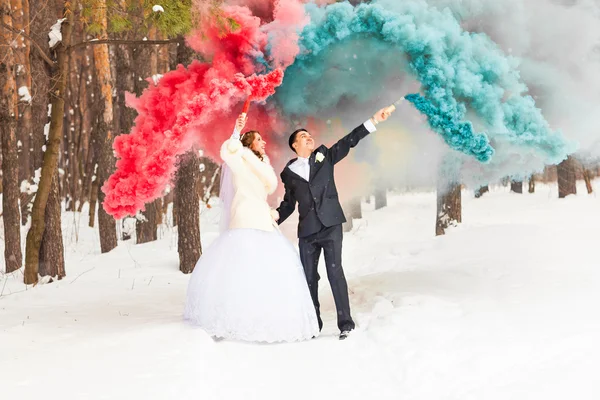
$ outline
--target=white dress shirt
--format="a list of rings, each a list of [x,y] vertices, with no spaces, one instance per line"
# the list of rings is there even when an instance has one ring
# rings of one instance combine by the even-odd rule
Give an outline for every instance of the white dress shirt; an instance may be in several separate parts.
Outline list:
[[[309,158],[299,157],[298,158],[298,159],[288,167],[295,173],[306,180],[307,181],[309,180],[310,172]]]
[[[310,173],[310,166],[308,158],[298,157],[298,159],[293,163],[289,165],[290,170],[306,180],[309,181]],[[363,124],[367,130],[371,133],[377,129],[370,119]]]

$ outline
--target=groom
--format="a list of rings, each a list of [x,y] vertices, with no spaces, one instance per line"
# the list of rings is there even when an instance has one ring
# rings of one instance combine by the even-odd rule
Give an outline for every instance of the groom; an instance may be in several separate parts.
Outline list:
[[[294,211],[297,202],[299,211],[299,220],[298,231],[300,256],[316,312],[320,330],[323,324],[320,315],[320,307],[318,297],[318,287],[319,275],[317,270],[320,256],[323,249],[328,277],[333,294],[337,311],[338,327],[341,331],[339,339],[344,340],[355,326],[351,316],[347,285],[342,266],[342,223],[346,222],[339,200],[334,178],[334,165],[346,157],[351,149],[370,133],[376,130],[375,125],[386,120],[393,111],[393,106],[380,110],[371,118],[329,148],[322,145],[315,149],[315,143],[309,132],[304,129],[299,129],[292,133],[289,139],[289,146],[299,156],[287,164],[281,175],[285,190],[284,198],[277,210],[280,224],[288,218]]]

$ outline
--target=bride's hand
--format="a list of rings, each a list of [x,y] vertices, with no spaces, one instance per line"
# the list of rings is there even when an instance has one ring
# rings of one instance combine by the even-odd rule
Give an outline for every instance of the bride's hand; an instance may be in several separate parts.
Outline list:
[[[242,131],[247,121],[247,116],[245,116],[241,114],[242,115],[239,115],[236,121],[235,128],[239,133],[242,133]]]

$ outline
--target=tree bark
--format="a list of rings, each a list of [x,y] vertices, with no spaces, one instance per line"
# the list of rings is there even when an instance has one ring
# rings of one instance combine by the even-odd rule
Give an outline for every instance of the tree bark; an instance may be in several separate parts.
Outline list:
[[[177,172],[175,189],[176,193],[174,197],[176,204],[180,216],[178,222],[178,249],[180,264],[180,271],[187,274],[192,272],[196,264],[202,253],[200,234],[200,197],[198,192],[199,180],[199,160],[195,150],[192,149],[180,157],[179,167]]]
[[[361,219],[362,217],[361,197],[355,197],[350,200],[349,205],[349,213],[352,218],[357,219]]]
[[[590,170],[584,167],[583,170],[583,176],[588,194],[592,194],[593,192],[593,188],[591,182],[592,178],[592,174]]]
[[[438,182],[437,199],[436,233],[436,236],[444,235],[448,227],[455,226],[462,221],[461,196],[461,184],[457,183],[445,184],[447,182]]]
[[[194,53],[192,49],[186,45],[184,36],[177,37],[177,44],[175,57],[171,58],[171,69],[176,69],[178,64],[182,64],[186,66],[190,64],[194,58]],[[173,204],[172,211],[173,227],[178,226],[179,222],[180,209],[179,208],[179,201],[177,198],[177,191],[176,187],[173,196]],[[195,230],[188,232],[178,227],[178,235],[195,235]],[[199,227],[198,229],[198,236],[199,234]],[[199,210],[199,203],[198,205],[197,204]]]
[[[99,189],[98,186],[98,180],[94,179],[91,184],[91,190],[89,206],[89,221],[88,226],[92,228],[95,226],[97,203]]]
[[[95,74],[91,73],[92,68],[90,60],[93,60],[93,54],[90,50],[86,50],[86,52],[82,57],[82,77],[80,89],[80,102],[77,110],[79,123],[78,131],[80,132],[78,141],[79,161],[79,174],[82,179],[80,201],[77,211],[82,212],[84,203],[91,200],[91,191],[93,171],[96,161],[94,158],[93,121],[95,120],[92,93],[95,92]]]
[[[483,194],[489,192],[489,186],[487,185],[483,186],[482,186],[476,190],[475,191],[474,196],[475,198],[479,198],[483,196]]]
[[[74,111],[75,103],[75,82],[77,81],[76,70],[73,60],[73,56],[69,53],[69,69],[67,77],[68,97],[66,101],[63,125],[63,131],[64,135],[62,156],[63,180],[61,190],[65,199],[65,205],[66,211],[72,211],[76,209],[76,175],[75,147],[75,115]]]
[[[38,279],[40,248],[45,227],[45,212],[54,176],[57,166],[61,139],[66,91],[66,80],[68,65],[68,56],[66,50],[70,44],[72,20],[72,12],[69,7],[71,3],[65,0],[64,4],[65,8],[64,13],[66,20],[61,24],[62,41],[56,45],[55,49],[57,61],[52,76],[52,83],[51,102],[52,106],[47,148],[44,157],[39,187],[33,205],[31,227],[27,236],[26,247],[25,284],[36,284]]]
[[[32,134],[32,115],[31,98],[27,99],[19,100],[19,107],[17,126],[17,134],[20,142],[19,151],[19,183],[27,180],[32,177],[33,173],[30,162],[30,138]],[[15,35],[14,39],[16,42],[15,52],[17,68],[16,73],[16,88],[26,88],[29,95],[32,93],[32,86],[30,62],[30,42],[21,35]],[[28,35],[30,34],[29,13],[29,0],[11,0],[14,28]],[[26,217],[22,220],[22,224],[26,222],[27,208],[27,203],[23,202],[22,207],[22,214]]]
[[[347,210],[346,214],[347,222],[343,224],[343,230],[347,232],[353,229],[353,219],[362,219],[361,197],[355,197],[348,200],[346,204]]]
[[[0,36],[0,88],[2,92],[0,99],[0,128],[2,151],[2,215],[4,227],[4,234],[5,248],[4,252],[5,262],[5,271],[9,273],[21,268],[22,264],[19,199],[20,194],[19,183],[19,169],[17,148],[16,121],[17,106],[16,101],[15,59],[12,47],[12,33],[6,29],[2,28]],[[10,3],[4,0],[0,4],[1,19],[4,24],[12,25]]]
[[[135,110],[126,106],[125,97],[125,92],[134,92],[134,86],[133,54],[131,46],[116,46],[115,48],[116,60],[115,58],[116,76],[115,82],[116,86],[116,106],[114,109],[114,123],[116,135],[130,133],[133,125],[136,114]],[[131,237],[129,232],[122,230],[121,240],[129,240]]]
[[[148,85],[145,79],[152,75],[151,62],[152,49],[146,45],[133,48],[133,59],[134,73],[133,77],[135,94],[139,96]],[[156,218],[157,208],[154,201],[145,205],[145,210],[141,212],[142,218],[136,219],[136,243],[140,244],[155,240],[157,239],[158,218]]]
[[[382,208],[387,206],[387,193],[386,189],[376,189],[375,192],[375,210],[378,210]]]
[[[569,195],[576,194],[576,178],[575,161],[570,155],[567,159],[560,163],[557,167],[558,182],[559,198],[564,198]]]
[[[534,193],[535,191],[535,175],[532,174],[529,179],[528,192],[530,193]]]
[[[112,81],[109,57],[108,44],[93,45],[95,71],[99,87],[99,102],[102,106],[102,112],[99,118],[99,131],[97,136],[100,141],[100,152],[98,162],[98,188],[101,188],[115,168],[115,160],[112,149],[113,135],[113,114]],[[97,195],[100,206],[98,208],[98,218],[100,234],[100,245],[102,253],[110,251],[117,246],[116,225],[115,220],[104,211],[103,204],[105,196],[100,189]],[[108,24],[106,7],[99,7],[94,10],[93,21],[101,28],[95,38],[100,40],[108,38],[107,28]]]
[[[44,155],[43,147],[46,143],[47,138],[44,132],[44,127],[48,122],[48,104],[52,102],[49,96],[54,81],[52,77],[59,71],[50,69],[50,68],[38,51],[32,51],[30,54],[30,61],[32,80],[32,129],[30,163],[32,171],[34,172],[42,167]],[[47,0],[30,0],[30,8],[35,11],[30,17],[30,28],[31,36],[40,46],[43,51],[49,52],[48,37],[48,32],[52,24],[56,23],[58,15],[54,6],[54,2],[49,3]]]
[[[29,58],[31,81],[31,135],[29,139],[29,184],[34,183],[32,178],[40,173],[42,166],[44,154],[44,148],[48,136],[49,120],[49,104],[53,104],[50,94],[52,87],[52,76],[57,73],[56,69],[52,70],[49,64],[45,61],[48,55],[42,56],[39,51],[30,51]],[[48,32],[50,28],[62,15],[62,9],[55,8],[55,2],[50,3],[46,0],[29,0],[30,9],[34,11],[27,21],[30,36],[38,45],[40,50],[49,54]],[[26,222],[32,211],[34,196],[27,196],[23,195],[21,204],[22,216],[22,224]]]
[[[59,280],[66,276],[64,258],[64,250],[61,225],[61,207],[60,196],[58,188],[59,177],[58,170],[55,171],[45,212],[45,227],[39,255],[39,275],[44,276],[57,277]]]
[[[521,181],[517,181],[511,180],[511,192],[522,194],[523,192],[523,182]]]
[[[157,216],[156,201],[149,202],[145,206],[145,210],[141,212],[136,222],[136,244],[141,244],[157,240]]]
[[[103,207],[105,196],[104,192],[100,189],[112,172],[114,168],[115,160],[112,150],[112,136],[106,124],[106,119],[101,119],[98,129],[98,137],[102,139],[99,145],[101,154],[99,158],[97,178],[93,185],[93,190],[96,190],[97,201],[99,205],[98,210],[98,220],[100,240],[101,253],[106,253],[117,247],[116,222],[113,217],[106,213]]]
[[[173,227],[177,227],[178,225],[178,218],[179,220],[178,214],[177,197],[175,193],[173,196],[172,219],[173,219]]]

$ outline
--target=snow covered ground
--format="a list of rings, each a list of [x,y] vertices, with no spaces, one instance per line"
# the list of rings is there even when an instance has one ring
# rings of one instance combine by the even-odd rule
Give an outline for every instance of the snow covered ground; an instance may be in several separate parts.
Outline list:
[[[503,399],[600,399],[600,383],[595,372],[600,366],[600,268],[598,246],[600,219],[600,199],[579,187],[579,196],[558,200],[556,186],[538,186],[536,194],[515,195],[500,187],[476,200],[467,190],[463,198],[463,224],[443,237],[434,238],[435,193],[390,194],[388,207],[375,212],[366,204],[363,218],[345,238],[344,260],[358,329],[343,343],[336,338],[334,306],[326,279],[322,280],[321,294],[325,325],[322,336],[309,342],[269,345],[214,341],[199,330],[185,325],[181,318],[188,277],[179,273],[175,233],[169,228],[161,228],[161,241],[143,245],[124,242],[110,254],[100,255],[97,232],[87,227],[86,215],[64,214],[67,279],[25,290],[20,272],[0,277],[0,394],[7,399],[366,399]],[[216,235],[217,208],[202,214],[203,245],[207,246]],[[295,228],[286,222],[288,233]]]

